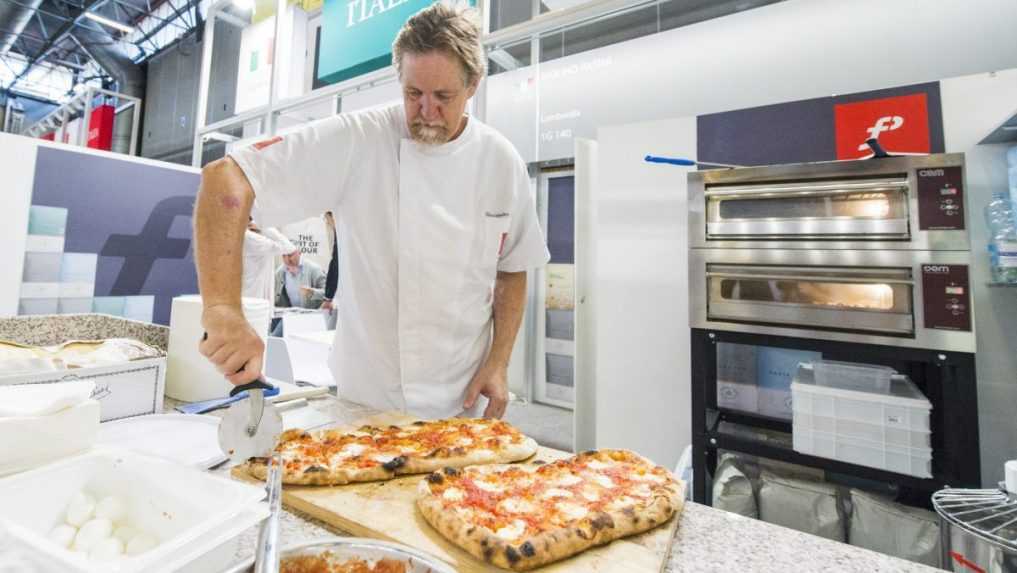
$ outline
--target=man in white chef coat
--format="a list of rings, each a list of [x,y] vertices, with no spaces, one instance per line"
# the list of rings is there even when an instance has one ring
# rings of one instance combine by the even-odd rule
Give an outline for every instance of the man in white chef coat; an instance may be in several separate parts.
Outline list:
[[[204,303],[203,324],[209,335],[199,348],[234,385],[251,381],[261,373],[262,341],[244,320],[239,301],[240,251],[244,226],[252,206],[262,224],[276,226],[332,210],[343,251],[340,267],[339,325],[330,364],[342,397],[380,409],[399,409],[430,419],[464,414],[502,417],[508,402],[507,367],[525,304],[526,270],[544,265],[550,257],[538,223],[525,164],[511,144],[497,132],[464,112],[486,70],[486,62],[473,14],[438,3],[409,18],[393,45],[393,59],[403,91],[403,105],[327,118],[298,131],[261,142],[205,167],[195,213],[196,258]]]

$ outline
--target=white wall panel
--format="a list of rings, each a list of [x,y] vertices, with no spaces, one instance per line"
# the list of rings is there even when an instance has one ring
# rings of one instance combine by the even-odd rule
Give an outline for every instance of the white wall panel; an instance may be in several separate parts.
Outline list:
[[[26,242],[37,146],[36,141],[22,136],[0,133],[0,174],[3,174],[0,191],[4,206],[0,213],[0,270],[0,316],[11,316],[18,314],[18,302],[23,270]]]
[[[596,215],[596,295],[593,310],[596,314],[596,447],[628,447],[669,468],[675,465],[682,450],[691,443],[691,407],[687,275],[687,209],[686,192],[688,168],[645,163],[642,158],[647,154],[695,157],[696,145],[696,118],[683,118],[598,129],[597,180],[594,189]]]
[[[944,80],[941,85],[946,151],[966,153],[967,202],[972,254],[972,295],[974,299],[977,342],[976,362],[982,479],[984,487],[993,487],[1003,479],[1003,462],[1017,457],[1017,419],[1012,409],[1017,399],[1017,288],[991,288],[986,286],[991,277],[986,249],[988,235],[983,214],[993,192],[1005,190],[1008,184],[1005,157],[1006,145],[978,145],[979,141],[1017,112],[1017,68],[990,74],[982,74]]]
[[[1017,47],[1012,30],[1017,19],[1017,3],[1012,0],[790,0],[562,58],[534,67],[489,77],[487,121],[511,139],[528,161],[571,157],[573,137],[593,137],[596,127],[660,118],[681,117],[909,84],[1017,67]],[[533,149],[535,123],[539,150]]]

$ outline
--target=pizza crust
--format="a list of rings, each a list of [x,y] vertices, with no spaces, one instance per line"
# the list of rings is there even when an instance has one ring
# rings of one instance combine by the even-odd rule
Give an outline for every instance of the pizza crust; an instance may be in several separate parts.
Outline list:
[[[538,450],[537,441],[525,436],[522,442],[500,445],[497,451],[481,447],[473,448],[466,446],[453,448],[420,456],[411,453],[394,457],[387,463],[363,468],[338,464],[314,465],[299,470],[284,468],[282,482],[289,485],[344,485],[352,483],[387,480],[406,475],[430,473],[447,467],[458,468],[481,464],[517,462],[532,457]],[[246,464],[247,472],[257,479],[266,480],[268,472],[268,458],[250,458]],[[291,429],[281,434],[277,448],[283,448],[287,443],[316,439],[305,430]],[[417,422],[407,426],[392,426],[388,429],[408,431],[426,422]],[[336,435],[355,434],[359,432],[336,432]]]
[[[422,516],[448,540],[480,559],[498,567],[520,571],[530,570],[580,553],[591,548],[625,537],[645,532],[665,523],[676,513],[680,513],[684,506],[684,485],[673,479],[656,493],[649,503],[637,511],[633,508],[600,511],[571,522],[564,526],[508,541],[486,528],[473,524],[469,519],[469,513],[446,509],[442,498],[432,493],[428,483],[430,476],[420,482],[417,504]],[[510,466],[486,466],[484,471],[496,471]]]

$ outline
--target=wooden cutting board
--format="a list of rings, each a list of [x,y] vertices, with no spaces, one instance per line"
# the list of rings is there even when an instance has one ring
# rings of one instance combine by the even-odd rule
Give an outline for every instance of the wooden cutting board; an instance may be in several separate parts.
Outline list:
[[[448,541],[430,526],[416,508],[417,489],[420,476],[409,476],[388,481],[328,487],[320,486],[284,486],[282,502],[285,507],[314,517],[342,532],[357,536],[397,542],[420,549],[453,565],[462,573],[475,573],[501,570],[476,558]],[[680,508],[672,519],[651,531],[589,550],[572,558],[542,567],[538,571],[550,573],[606,572],[657,573],[665,569],[681,512]],[[365,419],[348,429],[367,424],[379,426],[410,423],[416,419],[400,413],[385,413]],[[551,461],[572,456],[562,451],[541,447],[533,460]],[[258,482],[241,466],[233,468],[233,477],[245,481]]]

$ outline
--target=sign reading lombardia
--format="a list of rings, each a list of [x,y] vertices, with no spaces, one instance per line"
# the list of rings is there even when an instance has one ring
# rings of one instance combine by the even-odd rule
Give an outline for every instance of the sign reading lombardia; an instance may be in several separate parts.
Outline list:
[[[382,68],[391,63],[391,45],[397,32],[409,17],[437,0],[324,0],[320,45],[318,52],[318,80],[327,83],[334,83]],[[475,0],[469,0],[468,5],[475,6]]]

